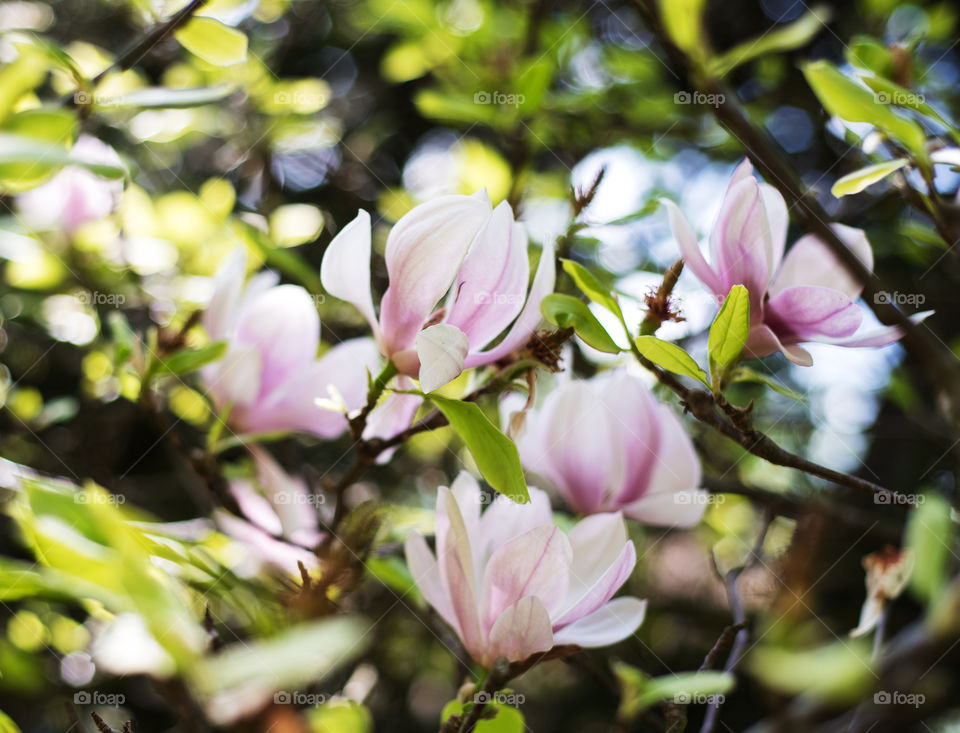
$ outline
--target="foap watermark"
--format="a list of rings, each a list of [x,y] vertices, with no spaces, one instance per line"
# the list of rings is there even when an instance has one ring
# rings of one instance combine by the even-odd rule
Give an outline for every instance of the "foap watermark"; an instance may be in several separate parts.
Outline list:
[[[73,700],[75,705],[119,706],[125,704],[125,695],[118,693],[105,693],[95,690],[91,691],[85,690],[75,692]]]
[[[327,700],[327,696],[322,693],[307,693],[299,691],[277,691],[274,696],[274,703],[278,705],[317,706],[324,704]]]
[[[282,492],[275,494],[272,498],[274,503],[281,505],[294,505],[317,506],[326,504],[326,498],[323,494]]]
[[[326,302],[326,298],[325,294],[321,293],[310,293],[310,296],[313,301],[315,306],[320,306]]]
[[[525,295],[516,293],[504,293],[484,291],[478,291],[474,296],[474,304],[479,305],[507,305],[522,304],[525,299]]]
[[[886,705],[890,704],[897,705],[909,705],[918,708],[925,703],[925,695],[918,693],[907,693],[896,691],[877,691],[874,695],[874,704],[879,705]]]
[[[501,691],[493,693],[482,690],[474,694],[473,701],[474,704],[483,705],[489,704],[506,705],[513,707],[519,707],[525,703],[525,696],[521,693],[507,692]]]
[[[79,491],[74,496],[74,501],[78,504],[103,505],[121,505],[125,504],[126,500],[125,496],[118,494],[114,494],[95,492]]]
[[[673,702],[676,704],[691,705],[700,705],[705,704],[710,705],[714,704],[721,705],[725,702],[725,696],[720,693],[714,693],[710,694],[700,693],[679,692],[674,695]]]
[[[703,492],[691,492],[679,492],[675,494],[673,498],[675,504],[692,505],[719,505],[724,503],[726,499],[725,495],[721,494],[714,494]]]
[[[275,92],[273,101],[277,105],[292,105],[298,107],[322,107],[327,101],[326,95],[318,92],[289,91]]]
[[[77,293],[75,297],[82,305],[101,306],[106,306],[118,308],[124,305],[126,301],[126,297],[122,294],[116,293],[109,293],[97,291],[85,291]]]
[[[120,105],[123,100],[123,95],[111,95],[80,90],[74,93],[74,103],[78,106],[88,106],[93,105],[101,107],[112,107]]]
[[[923,94],[901,90],[895,90],[891,91],[879,91],[874,94],[875,101],[880,104],[889,104],[906,107],[915,107],[925,103],[925,98]]]
[[[479,91],[474,94],[473,100],[475,104],[518,107],[525,102],[525,98],[524,94],[507,93],[499,91]]]
[[[918,307],[923,305],[926,299],[924,294],[920,293],[902,293],[898,291],[891,292],[883,291],[879,291],[874,294],[874,303],[878,305],[882,305],[886,304],[899,306],[908,305]]]
[[[908,494],[888,492],[879,492],[874,494],[874,504],[885,504],[907,506],[916,506],[925,503],[925,495],[921,494]]]
[[[681,91],[674,94],[674,103],[678,105],[689,105],[694,104],[711,106],[717,108],[725,103],[725,95],[718,93],[705,93],[698,91],[689,92],[687,91]]]

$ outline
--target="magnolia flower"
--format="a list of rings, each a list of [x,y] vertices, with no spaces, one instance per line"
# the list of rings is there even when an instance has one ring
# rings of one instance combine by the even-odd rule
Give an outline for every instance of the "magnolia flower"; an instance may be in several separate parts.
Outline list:
[[[620,514],[598,514],[584,519],[565,534],[553,524],[548,496],[531,486],[529,506],[496,500],[481,517],[482,494],[474,478],[463,472],[450,489],[440,487],[436,507],[436,557],[418,532],[410,535],[405,544],[406,558],[414,580],[428,602],[457,633],[472,658],[487,668],[500,656],[517,663],[560,644],[599,648],[623,640],[634,632],[644,617],[646,602],[628,596],[610,600],[631,574],[636,558],[634,544],[627,540],[626,527]]]
[[[67,165],[43,185],[17,196],[17,206],[21,218],[28,227],[35,230],[48,230],[59,229],[71,234],[84,223],[100,219],[111,213],[117,207],[123,188],[123,180],[108,180],[79,165]],[[84,135],[77,140],[70,154],[72,158],[86,162],[118,166],[122,166],[120,159],[113,149],[94,137]]]
[[[676,205],[666,200],[672,230],[688,268],[721,301],[735,284],[742,284],[749,290],[751,313],[750,334],[743,354],[757,359],[780,350],[791,362],[808,367],[813,358],[799,343],[819,342],[848,347],[881,346],[897,341],[904,333],[896,326],[861,331],[863,312],[856,302],[863,288],[822,241],[812,234],[800,238],[784,257],[788,220],[784,198],[771,185],[759,183],[752,175],[752,165],[746,160],[737,168],[728,187],[710,238],[710,264],[701,253],[696,237]],[[872,249],[862,230],[836,224],[832,228],[868,270],[873,271]]]
[[[515,441],[524,467],[553,483],[573,510],[582,514],[622,511],[625,516],[651,525],[692,526],[702,518],[706,504],[706,493],[697,488],[701,478],[700,465],[692,444],[676,415],[655,399],[641,379],[623,370],[589,380],[571,380],[561,384],[548,394],[539,409],[528,411]]]
[[[265,449],[252,445],[249,449],[254,461],[255,479],[237,479],[230,481],[229,487],[245,520],[223,511],[216,515],[217,522],[224,532],[244,545],[258,565],[268,565],[293,573],[297,572],[298,562],[309,568],[316,567],[316,557],[308,548],[316,547],[322,538],[318,525],[316,507],[318,495],[310,493],[304,479],[288,475]]]
[[[376,374],[380,360],[373,340],[363,338],[346,341],[332,348],[322,358],[317,359],[320,337],[320,322],[313,300],[303,288],[293,285],[278,285],[278,276],[272,272],[256,274],[244,288],[243,282],[246,266],[246,251],[240,248],[231,255],[216,275],[215,292],[204,315],[203,323],[211,339],[228,341],[228,350],[224,357],[203,370],[203,376],[218,408],[231,407],[228,420],[234,428],[246,433],[301,431],[327,438],[335,437],[347,428],[346,411],[359,409],[366,400],[368,370]],[[331,403],[330,409],[317,405]]]
[[[379,320],[375,312],[370,286],[371,223],[369,214],[364,210],[335,237],[324,254],[321,270],[322,284],[329,294],[353,304],[370,324],[381,353],[394,364],[400,373],[419,378],[422,390],[429,392],[457,377],[463,370],[500,360],[524,344],[541,321],[540,301],[553,290],[555,275],[553,247],[545,247],[528,294],[527,236],[505,201],[493,209],[484,190],[470,196],[446,195],[415,207],[395,224],[387,239],[385,255],[389,284],[381,302]],[[506,330],[506,334],[493,346],[489,346]]]

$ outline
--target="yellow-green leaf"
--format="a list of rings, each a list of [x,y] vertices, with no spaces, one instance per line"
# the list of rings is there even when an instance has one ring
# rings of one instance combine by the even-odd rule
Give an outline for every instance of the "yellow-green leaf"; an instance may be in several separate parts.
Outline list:
[[[749,332],[750,310],[749,293],[743,285],[734,285],[726,297],[720,310],[710,328],[708,342],[708,353],[711,364],[722,370],[737,360],[746,342]]]
[[[636,337],[635,342],[637,349],[643,357],[666,370],[677,374],[690,377],[710,387],[706,374],[689,355],[680,347],[670,342],[659,339],[657,337],[644,335]]]
[[[837,180],[831,189],[831,193],[838,198],[844,196],[858,193],[903,167],[909,162],[904,158],[898,158],[893,160],[887,161],[865,167],[844,176]]]
[[[184,48],[205,61],[216,66],[229,66],[246,61],[248,40],[245,34],[212,18],[204,17],[194,17],[182,28],[175,32],[175,37]]]

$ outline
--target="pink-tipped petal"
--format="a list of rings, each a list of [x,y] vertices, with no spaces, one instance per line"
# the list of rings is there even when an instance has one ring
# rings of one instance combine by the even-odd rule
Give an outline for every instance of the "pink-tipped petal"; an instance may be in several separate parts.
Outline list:
[[[483,582],[483,593],[484,609],[482,617],[485,628],[489,629],[504,610],[526,596],[537,596],[548,611],[558,610],[568,593],[569,569],[572,559],[572,549],[566,536],[556,526],[546,525],[535,528],[503,545],[494,552],[486,566]],[[518,507],[519,512],[525,508]]]
[[[487,351],[470,353],[466,358],[465,367],[469,368],[498,361],[524,345],[534,333],[542,320],[540,302],[554,290],[556,273],[554,246],[552,242],[544,246],[538,267],[522,310],[501,342]]]
[[[411,348],[417,334],[434,308],[451,286],[471,245],[491,214],[491,204],[484,190],[472,196],[452,195],[440,197],[415,207],[395,224],[388,237],[385,255],[390,284],[382,300],[380,320],[384,344],[388,354]]]
[[[832,289],[843,293],[853,300],[858,299],[864,285],[853,277],[822,240],[813,235],[806,235],[798,240],[788,252],[770,287],[770,294],[775,295],[791,287],[814,285]],[[873,270],[873,257],[871,247],[863,230],[836,224],[832,226],[834,230],[869,271]]]
[[[626,516],[634,520],[648,525],[678,528],[689,528],[699,523],[705,513],[708,495],[705,491],[697,489],[679,491],[651,493],[624,507],[623,511]]]
[[[454,617],[465,647],[475,657],[482,654],[484,638],[480,628],[478,585],[468,530],[453,493],[445,487],[438,489],[437,514],[437,559],[442,580],[449,596]]]
[[[404,545],[406,561],[413,581],[426,600],[453,629],[459,634],[460,630],[449,598],[443,584],[439,567],[435,558],[430,551],[424,538],[418,532],[414,532],[407,537]]]
[[[479,552],[481,557],[488,557],[497,549],[523,534],[537,527],[552,525],[553,521],[549,498],[545,491],[529,486],[530,503],[521,507],[502,495],[496,494],[491,505],[484,512],[480,520],[478,535],[480,544]]]
[[[353,304],[368,321],[378,342],[380,335],[372,298],[370,265],[371,259],[371,220],[368,212],[360,210],[354,220],[345,226],[330,243],[325,251],[321,265],[321,282],[328,294]]]
[[[632,635],[644,620],[647,602],[631,597],[614,599],[592,614],[581,619],[554,633],[554,644],[559,645],[571,644],[586,648],[596,648],[616,643]]]
[[[783,259],[789,222],[788,210],[784,198],[776,188],[767,184],[760,184],[760,191],[766,212],[771,234],[771,256],[768,272],[772,274],[776,272]]]
[[[818,338],[818,342],[847,347],[878,347],[887,345],[900,339],[905,334],[900,326],[885,326],[877,328],[867,328],[855,333],[850,337],[834,339]],[[935,312],[931,310],[915,314],[910,317],[913,322],[920,323]]]
[[[493,340],[506,329],[521,311],[525,298],[529,275],[529,264],[527,256],[527,238],[523,226],[515,221],[509,205],[505,200],[495,208],[463,263],[453,289],[454,299],[445,322],[459,328],[468,335],[475,351]]]
[[[863,317],[862,311],[849,297],[839,291],[817,286],[795,286],[781,291],[766,302],[765,321],[776,333],[789,335],[792,341],[814,340],[820,337],[837,338],[850,336],[858,329]]]
[[[428,327],[417,334],[415,343],[420,364],[419,379],[422,391],[431,392],[450,382],[462,373],[464,366],[464,360],[471,345],[466,334],[455,326],[446,323],[442,323]]]
[[[721,289],[717,292],[725,295],[734,284],[742,284],[749,290],[752,314],[756,319],[762,311],[762,300],[768,285],[773,254],[771,231],[759,185],[755,179],[749,177],[734,183],[725,196],[718,219],[711,233],[711,252],[714,269],[720,281]]]
[[[554,628],[562,628],[594,612],[606,603],[627,580],[632,572],[636,561],[636,551],[632,541],[628,541],[622,548],[621,552],[611,565],[597,574],[576,578],[578,596],[571,595],[564,601],[564,610],[559,614],[554,622]]]
[[[723,290],[719,279],[714,271],[704,258],[695,235],[681,211],[673,202],[667,199],[660,199],[661,203],[667,208],[670,225],[674,237],[679,247],[686,267],[710,290],[715,293],[719,293]]]
[[[548,651],[553,647],[554,643],[549,614],[537,596],[527,596],[506,608],[496,619],[490,631],[488,648],[482,663],[489,665],[502,656],[513,662],[522,661],[536,654]]]

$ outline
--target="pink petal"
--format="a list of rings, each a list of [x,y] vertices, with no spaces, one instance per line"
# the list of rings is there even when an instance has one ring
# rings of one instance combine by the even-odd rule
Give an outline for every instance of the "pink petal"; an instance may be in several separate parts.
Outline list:
[[[584,648],[595,648],[614,644],[632,635],[641,624],[645,616],[646,602],[632,597],[614,599],[594,613],[575,622],[554,634],[554,645],[574,644]]]
[[[441,323],[429,327],[417,333],[415,343],[420,364],[419,375],[421,390],[425,392],[431,392],[450,382],[462,373],[464,366],[464,361],[470,346],[468,336],[457,327],[446,323]]]
[[[491,206],[485,190],[471,196],[453,195],[441,197],[417,206],[398,221],[389,234],[385,254],[390,284],[381,302],[381,325],[385,348],[388,354],[411,348],[416,335],[437,304],[449,289],[471,245],[491,214]]]
[[[483,566],[493,552],[510,541],[538,527],[553,525],[553,520],[549,497],[545,492],[534,487],[528,487],[531,500],[530,504],[520,507],[502,495],[496,494],[491,505],[484,511],[479,523],[477,552]]]
[[[712,292],[726,294],[717,275],[702,255],[697,239],[680,209],[671,201],[667,199],[660,199],[661,203],[667,208],[672,233],[679,246],[686,267]]]
[[[214,277],[214,293],[203,314],[203,325],[210,338],[215,341],[227,338],[236,317],[245,278],[247,257],[245,248],[241,246],[231,251],[220,265]]]
[[[302,287],[291,285],[281,285],[263,292],[242,309],[237,320],[236,344],[258,347],[262,362],[261,381],[261,394],[265,394],[285,382],[295,373],[312,362],[315,358],[319,344],[320,321],[313,301]]]
[[[469,336],[470,342],[477,350],[490,342],[510,325],[522,309],[525,298],[529,274],[526,233],[522,225],[515,222],[509,204],[505,201],[496,207],[479,235],[460,269],[453,291],[455,297],[445,322],[456,326]]]
[[[770,294],[775,295],[789,288],[798,286],[815,285],[839,291],[853,300],[859,297],[863,287],[847,270],[828,247],[815,235],[806,235],[798,240],[789,251],[771,285]],[[840,225],[833,225],[834,230],[870,272],[873,268],[873,258],[871,246],[862,230]]]
[[[756,318],[762,311],[762,298],[767,289],[773,255],[772,235],[759,185],[755,179],[749,177],[732,184],[724,199],[720,214],[711,234],[712,260],[721,285],[720,293],[725,295],[734,284],[743,284],[750,292],[751,312]]]
[[[847,347],[878,347],[890,344],[902,338],[903,330],[898,326],[886,326],[881,328],[866,329],[856,332],[851,337],[835,339],[817,338],[818,342]],[[935,312],[931,310],[915,314],[909,318],[916,323],[920,323]]]
[[[488,630],[504,610],[526,596],[537,596],[548,611],[557,610],[567,596],[572,552],[570,543],[560,529],[550,525],[535,528],[503,545],[494,552],[486,566],[483,582],[483,625]],[[517,507],[517,511],[523,511],[525,507]]]
[[[836,338],[852,335],[860,325],[863,315],[859,307],[846,295],[839,291],[817,286],[794,286],[786,289],[769,299],[766,305],[765,321],[783,341],[787,335],[794,341],[814,340],[823,336]]]
[[[414,532],[407,537],[404,546],[406,559],[413,581],[426,600],[453,629],[459,635],[460,631],[452,605],[443,584],[439,567],[435,558],[430,551],[424,539],[418,532]]]
[[[687,528],[696,525],[702,518],[706,510],[708,493],[699,489],[651,493],[624,507],[622,512],[630,518],[647,525],[680,528]]]
[[[627,541],[615,561],[608,567],[598,572],[598,568],[590,568],[581,576],[576,577],[575,581],[580,592],[578,596],[572,596],[564,602],[565,609],[554,622],[554,628],[559,629],[592,613],[605,604],[628,579],[635,565],[636,559],[636,551],[632,541]]]
[[[524,345],[534,333],[543,319],[539,304],[545,297],[553,292],[556,272],[554,246],[552,242],[544,246],[539,263],[522,311],[500,343],[487,351],[470,353],[466,358],[465,367],[469,368],[498,361]]]
[[[570,570],[571,580],[569,595],[571,605],[584,596],[595,583],[597,578],[603,575],[622,556],[628,540],[626,526],[622,516],[617,512],[590,515],[582,519],[567,533],[573,552],[573,563]]]
[[[620,438],[625,458],[625,474],[619,486],[613,487],[612,501],[617,505],[634,500],[647,490],[662,441],[659,433],[656,412],[658,405],[641,379],[621,369],[600,382],[600,398],[611,416]]]
[[[359,210],[357,216],[336,235],[325,250],[321,265],[321,282],[327,293],[335,297],[353,304],[368,321],[378,342],[380,341],[380,333],[372,299],[370,266],[371,258],[371,222],[369,213],[364,210]]]
[[[537,596],[526,596],[505,609],[497,618],[491,628],[487,650],[481,663],[488,666],[501,657],[505,657],[510,661],[522,661],[536,654],[548,651],[553,647],[554,643],[549,614]]]
[[[281,535],[283,527],[279,517],[270,501],[257,491],[248,480],[234,480],[229,482],[230,493],[233,495],[242,514],[253,525],[273,535]]]
[[[456,624],[465,647],[475,658],[481,655],[484,644],[479,617],[479,602],[476,574],[467,527],[456,500],[449,489],[442,487],[438,490],[437,513],[437,556],[441,577],[450,599]]]
[[[254,459],[257,479],[281,524],[281,529],[275,533],[309,545],[319,539],[316,510],[308,500],[309,493],[307,484],[302,478],[289,475],[273,458],[268,451],[261,446],[255,444],[247,448]]]
[[[203,372],[204,380],[215,397],[218,407],[222,408],[229,404],[235,405],[230,419],[233,423],[241,414],[244,408],[252,404],[260,393],[262,365],[260,350],[253,346],[232,347],[221,360],[205,368]]]
[[[792,362],[801,366],[811,366],[813,362],[812,357],[807,351],[794,343],[783,344],[780,339],[769,326],[762,324],[757,325],[751,325],[749,336],[744,349],[744,356],[750,358],[761,358],[775,352],[780,351]]]
[[[784,198],[776,188],[767,184],[760,184],[760,191],[770,228],[771,238],[771,256],[768,273],[775,273],[780,266],[784,253],[789,222],[788,210]]]

